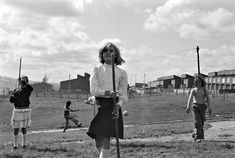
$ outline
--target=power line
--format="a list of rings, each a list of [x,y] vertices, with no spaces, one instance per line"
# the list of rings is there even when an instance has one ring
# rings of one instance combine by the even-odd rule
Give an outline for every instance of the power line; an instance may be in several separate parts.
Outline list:
[[[186,49],[185,49],[178,51],[170,53],[171,54],[179,54],[183,53],[187,51],[188,51],[192,50],[191,51],[196,49],[194,48],[188,48]]]

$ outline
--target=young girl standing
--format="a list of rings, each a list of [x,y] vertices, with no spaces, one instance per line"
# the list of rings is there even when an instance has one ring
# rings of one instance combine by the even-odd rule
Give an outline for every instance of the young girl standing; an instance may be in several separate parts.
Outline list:
[[[31,87],[28,83],[28,77],[26,76],[21,76],[23,77],[19,78],[19,82],[20,86],[19,89],[15,89],[13,93],[10,97],[10,102],[13,103],[14,103],[14,108],[12,113],[11,122],[12,126],[14,130],[13,143],[14,144],[13,149],[14,150],[18,148],[18,134],[21,127],[22,133],[22,147],[23,149],[26,148],[26,139],[27,127],[29,127],[31,122],[31,110],[29,106],[30,104],[30,100],[29,100],[31,93],[33,90],[32,85]]]
[[[110,137],[116,137],[115,124],[115,119],[118,118],[118,126],[119,138],[123,139],[123,121],[121,107],[126,100],[127,102],[127,89],[128,81],[127,76],[127,72],[117,66],[125,62],[121,57],[120,52],[117,46],[112,43],[107,43],[104,47],[100,49],[99,54],[99,59],[101,64],[93,69],[90,80],[90,89],[91,95],[95,96],[96,102],[99,105],[98,112],[95,117],[90,124],[90,126],[87,133],[91,138],[95,139],[95,144],[101,158],[109,158],[110,142]],[[115,73],[116,93],[113,92],[112,67],[112,59],[115,64]],[[113,98],[116,97],[117,104],[117,109],[114,109]]]
[[[204,128],[205,114],[207,108],[210,114],[212,110],[211,107],[211,103],[210,98],[208,92],[205,88],[205,83],[204,79],[200,76],[199,75],[195,77],[194,82],[195,87],[191,90],[189,96],[186,109],[186,112],[189,113],[191,105],[192,105],[193,102],[193,113],[195,128],[193,135],[192,135],[195,141],[198,142],[199,142],[204,139],[204,132],[203,128]]]

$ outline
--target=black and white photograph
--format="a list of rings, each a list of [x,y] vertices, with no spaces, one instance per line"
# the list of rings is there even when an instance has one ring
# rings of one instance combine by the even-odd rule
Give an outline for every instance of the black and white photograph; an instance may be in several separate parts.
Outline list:
[[[235,21],[235,0],[229,0],[0,0],[0,7],[0,158],[235,158]]]

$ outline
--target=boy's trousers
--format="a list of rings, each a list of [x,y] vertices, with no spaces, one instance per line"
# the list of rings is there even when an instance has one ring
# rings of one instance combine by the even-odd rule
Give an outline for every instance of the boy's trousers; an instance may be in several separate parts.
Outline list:
[[[205,117],[205,113],[207,108],[206,104],[198,104],[194,103],[193,106],[193,112],[195,127],[194,133],[194,137],[195,141],[197,139],[204,139],[204,129],[203,131],[204,125],[204,121],[206,121]]]

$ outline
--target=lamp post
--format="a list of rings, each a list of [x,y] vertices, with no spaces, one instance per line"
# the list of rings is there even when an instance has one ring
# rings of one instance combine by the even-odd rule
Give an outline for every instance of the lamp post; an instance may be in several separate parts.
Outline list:
[[[71,75],[69,73],[69,77],[68,90],[68,98],[70,98],[70,79]]]
[[[200,73],[200,65],[199,52],[199,46],[197,46],[196,49],[197,54],[197,58],[198,72],[198,76]]]

